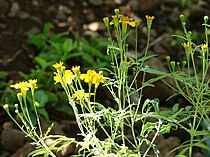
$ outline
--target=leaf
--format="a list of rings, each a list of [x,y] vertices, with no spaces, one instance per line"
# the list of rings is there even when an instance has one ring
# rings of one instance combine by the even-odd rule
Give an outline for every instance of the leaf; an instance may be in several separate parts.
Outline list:
[[[33,157],[44,154],[47,154],[47,151],[44,149],[39,149],[35,150],[29,153],[28,156],[32,156]]]
[[[42,70],[45,70],[48,65],[49,64],[45,61],[47,60],[45,60],[41,57],[38,57],[38,56],[34,58],[34,61],[38,64],[40,65]]]
[[[48,101],[48,95],[42,90],[37,90],[35,93],[35,100],[41,105],[38,107],[44,107],[45,105]]]
[[[102,53],[94,47],[89,45],[90,44],[83,44],[83,48],[85,52],[86,51],[94,56],[98,57],[102,59],[104,58],[104,54]]]
[[[48,36],[52,28],[54,28],[53,24],[51,23],[46,23],[44,26],[43,30],[43,34],[46,36]]]
[[[142,67],[138,68],[142,71],[152,74],[160,75],[164,75],[169,76],[169,74],[165,72],[160,71],[155,69],[152,69],[144,67]]]
[[[151,55],[142,57],[141,58],[136,61],[138,62],[143,62],[147,60],[156,56],[159,56],[156,54]]]
[[[192,107],[193,106],[186,106],[185,109],[188,113]]]
[[[210,150],[210,147],[202,143],[198,142],[199,143],[195,143],[194,145],[201,148],[208,150]]]
[[[49,120],[49,116],[47,111],[45,110],[47,109],[42,108],[38,108],[37,110],[38,114],[43,116],[48,122]]]
[[[6,77],[6,75],[7,77],[9,73],[5,71],[0,71],[0,79],[2,79]]]
[[[178,111],[179,107],[179,103],[177,103],[172,107],[172,111],[175,113]]]
[[[66,39],[63,44],[63,49],[64,53],[66,53],[70,52],[73,48],[73,44],[71,39]]]

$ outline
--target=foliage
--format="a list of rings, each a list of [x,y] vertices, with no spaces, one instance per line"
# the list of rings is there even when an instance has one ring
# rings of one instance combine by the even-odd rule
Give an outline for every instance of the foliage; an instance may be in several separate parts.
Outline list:
[[[7,104],[4,107],[10,117],[20,128],[25,133],[35,142],[37,149],[29,154],[33,156],[42,155],[55,157],[57,152],[64,147],[57,145],[63,142],[68,144],[75,143],[78,148],[78,156],[96,156],[101,157],[105,156],[120,157],[133,157],[137,156],[144,157],[154,154],[157,156],[161,155],[154,141],[159,135],[169,133],[173,129],[183,129],[190,135],[190,139],[175,149],[180,157],[188,156],[193,157],[192,151],[194,147],[199,147],[204,150],[210,150],[208,145],[210,134],[208,128],[210,122],[209,117],[210,108],[209,103],[209,86],[210,80],[208,76],[210,62],[209,57],[209,38],[207,33],[209,28],[207,15],[204,17],[205,39],[204,43],[200,45],[196,45],[192,40],[192,33],[186,29],[185,17],[181,15],[181,20],[185,36],[177,35],[176,36],[186,41],[182,44],[185,51],[185,60],[179,62],[171,61],[169,55],[166,59],[169,67],[169,73],[156,70],[144,65],[145,61],[155,56],[153,55],[148,55],[148,51],[150,40],[150,30],[155,16],[146,16],[148,32],[147,44],[145,50],[144,56],[140,58],[137,57],[137,34],[136,40],[135,58],[128,58],[128,46],[126,42],[130,29],[134,28],[137,33],[137,29],[139,22],[119,13],[119,9],[115,9],[115,14],[110,22],[108,16],[103,19],[108,31],[109,37],[109,43],[107,47],[107,54],[111,59],[111,68],[104,68],[110,75],[105,77],[102,70],[98,72],[91,68],[85,73],[81,71],[80,66],[73,66],[70,70],[66,67],[64,62],[69,59],[69,52],[62,51],[59,59],[63,59],[63,62],[58,62],[52,66],[56,69],[53,78],[56,84],[59,83],[64,90],[68,98],[69,104],[73,109],[80,132],[78,135],[83,139],[78,141],[72,138],[68,138],[64,136],[53,136],[49,135],[51,127],[45,134],[43,134],[39,119],[36,99],[39,99],[39,104],[47,102],[47,98],[43,96],[39,90],[36,98],[35,91],[37,87],[36,80],[30,80],[12,85],[10,86],[21,91],[17,95],[20,105],[16,104],[16,112],[23,123],[22,127],[11,115]],[[143,92],[145,87],[152,86],[155,88],[153,84],[156,80],[161,80],[188,101],[190,105],[183,108],[179,104],[175,104],[171,110],[161,112],[158,99],[148,100],[143,101]],[[97,89],[101,84],[111,93],[114,105],[109,107],[96,101]],[[55,47],[55,43],[46,42],[53,47],[49,48],[47,44],[43,45],[36,41],[41,47],[49,53],[63,49],[65,41],[56,45]],[[55,141],[49,148],[44,141],[48,138],[55,138]],[[32,121],[32,115],[28,103],[32,104],[37,125]],[[170,85],[163,80],[167,77],[173,79],[175,86]],[[146,81],[146,76],[148,73],[157,74],[155,78]],[[142,80],[139,87],[137,84],[137,77],[142,72]],[[129,78],[128,71],[132,71],[134,78]],[[137,128],[137,124],[141,124],[141,129]],[[131,134],[126,134],[125,130],[129,130]],[[49,28],[43,32],[49,33]],[[198,129],[203,125],[202,130]],[[115,36],[111,36],[113,31]],[[68,59],[62,58],[64,55]],[[44,38],[41,36],[39,40]],[[68,48],[66,50],[73,50]]]

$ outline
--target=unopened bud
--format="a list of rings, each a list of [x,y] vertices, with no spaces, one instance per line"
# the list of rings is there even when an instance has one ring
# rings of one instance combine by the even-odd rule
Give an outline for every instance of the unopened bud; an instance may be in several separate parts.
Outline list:
[[[170,56],[166,56],[166,60],[169,64],[170,60]]]
[[[4,107],[3,108],[6,110],[8,110],[9,106],[10,105],[6,104],[2,106]]]
[[[209,18],[208,16],[204,16],[204,21],[207,22]]]
[[[171,61],[170,64],[173,71],[175,70],[175,63],[176,65],[175,61]]]
[[[184,15],[183,14],[181,15],[180,16],[181,23],[184,23],[186,20]]]

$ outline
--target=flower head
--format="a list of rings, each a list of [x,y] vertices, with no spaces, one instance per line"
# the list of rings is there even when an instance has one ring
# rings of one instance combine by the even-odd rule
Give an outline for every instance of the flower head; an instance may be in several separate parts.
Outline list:
[[[60,83],[62,83],[71,84],[73,79],[75,78],[75,76],[71,70],[65,70],[63,74],[63,76],[62,76],[58,73],[55,72],[55,74],[54,72],[55,76],[53,78],[55,82],[55,84]]]
[[[137,26],[136,25],[136,22],[128,17],[129,16],[122,16],[121,19],[122,24],[127,24],[133,27]]]
[[[108,26],[109,26],[109,18],[108,17],[104,17],[103,20],[105,25]]]
[[[104,83],[105,81],[105,79],[102,74],[104,72],[100,71],[99,73],[95,74],[95,77],[94,75],[92,83],[95,84],[95,88],[97,88],[100,83]]]
[[[110,22],[110,26],[111,25],[115,24],[113,25],[118,26],[119,22],[118,16],[117,15],[113,15],[112,18],[114,19]]]
[[[80,66],[74,66],[73,65],[72,70],[74,73],[74,74],[78,74],[80,71]]]
[[[146,15],[147,23],[148,28],[151,28],[152,22],[153,21],[155,17],[154,16],[150,16]]]
[[[63,66],[63,62],[60,61],[60,62],[53,65],[54,68],[58,70],[63,69],[61,68],[65,68],[65,66]]]
[[[7,104],[3,105],[3,108],[6,110],[10,109],[9,108],[9,106],[10,105]]]
[[[182,43],[182,45],[186,51],[190,49],[190,43],[188,42],[186,43]]]
[[[65,70],[64,73],[64,80],[66,84],[71,84],[73,79],[74,79],[75,75],[73,74],[71,70]]]
[[[31,84],[25,81],[23,81],[18,83],[17,83],[13,85],[10,85],[11,88],[20,89],[23,96],[24,98],[26,95],[26,93],[29,89],[31,85],[29,85]]]
[[[202,44],[201,47],[202,50],[206,50],[208,48],[207,44]]]
[[[36,82],[37,84],[37,79],[32,80],[31,78],[30,80],[28,80],[31,90],[33,90],[37,88],[38,88]]]
[[[62,81],[60,75],[58,73],[54,72],[54,74],[55,74],[53,78],[55,82],[55,84],[63,82]]]
[[[88,83],[90,87],[92,85],[93,79],[96,73],[96,71],[94,70],[89,70],[88,69],[87,74],[81,74],[80,77],[81,80],[84,80],[84,82]]]
[[[83,100],[83,99],[91,97],[91,95],[95,95],[92,93],[86,93],[82,90],[77,90],[72,96],[74,100]]]

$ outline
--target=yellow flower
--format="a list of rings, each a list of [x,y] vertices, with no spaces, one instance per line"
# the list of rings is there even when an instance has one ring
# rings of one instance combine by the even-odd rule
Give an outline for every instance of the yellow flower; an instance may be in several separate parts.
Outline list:
[[[63,67],[63,62],[60,62],[55,64],[54,63],[53,67],[58,70],[59,70],[65,67],[64,65]]]
[[[155,17],[154,16],[150,16],[146,15],[147,23],[148,28],[151,28],[152,22],[153,21]]]
[[[55,84],[60,83],[62,83],[62,81],[67,84],[71,84],[73,79],[75,78],[75,76],[71,70],[66,70],[65,69],[64,74],[63,76],[59,76],[61,75],[55,72],[55,74],[54,72],[55,76],[53,78],[55,82]]]
[[[95,94],[91,93],[86,93],[82,90],[78,90],[72,95],[73,99],[77,100],[81,100],[85,98],[86,97],[87,98],[92,97],[90,96]]]
[[[95,88],[97,88],[100,83],[104,83],[105,81],[105,79],[102,74],[103,73],[101,70],[100,72],[94,75],[92,83],[95,84]]]
[[[72,70],[74,73],[75,74],[79,73],[80,71],[80,66],[76,66],[74,67],[73,65]]]
[[[122,16],[121,19],[122,24],[127,24],[133,27],[135,27],[136,26],[136,22],[132,20],[127,16]]]
[[[89,83],[87,84],[92,85],[93,77],[95,76],[96,72],[95,70],[89,70],[88,69],[87,74],[81,74],[80,77],[81,80],[84,80],[84,82]]]
[[[72,72],[71,70],[65,70],[64,73],[64,80],[66,84],[71,84],[73,79],[75,78],[75,76]]]
[[[112,16],[113,20],[109,23],[111,24],[109,25],[118,24],[119,20],[118,22],[118,17],[115,15]]]
[[[32,80],[31,78],[29,81],[28,79],[29,84],[31,89],[33,90],[37,88],[38,88],[36,84],[37,83],[37,79]]]
[[[188,42],[186,43],[182,43],[182,45],[186,51],[190,49],[190,43]]]
[[[109,26],[109,18],[108,17],[104,17],[103,20],[106,26]]]
[[[28,91],[30,87],[30,83],[29,83],[25,81],[17,83],[14,85],[9,86],[12,88],[19,89],[20,89],[23,96],[24,98],[26,96],[26,92]]]
[[[208,44],[202,44],[201,47],[202,50],[206,50],[208,48],[207,45]]]
[[[63,82],[62,81],[60,75],[58,73],[54,72],[55,76],[53,78],[55,82],[55,84]]]

